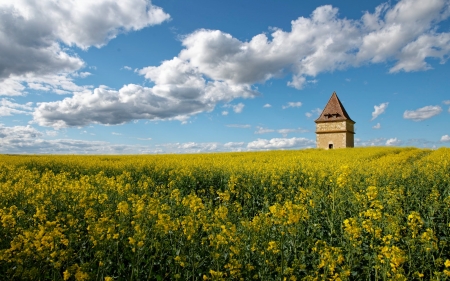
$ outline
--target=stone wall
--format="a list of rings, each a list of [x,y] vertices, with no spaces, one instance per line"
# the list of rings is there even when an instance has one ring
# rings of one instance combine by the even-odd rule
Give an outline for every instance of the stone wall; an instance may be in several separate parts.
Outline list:
[[[316,136],[317,148],[329,149],[329,145],[332,144],[334,149],[339,148],[354,147],[354,124],[349,121],[338,121],[336,122],[325,122],[316,124]]]
[[[352,132],[354,132],[354,124],[352,122],[346,121],[345,120],[346,124],[346,130]]]
[[[354,147],[354,133],[347,132],[346,135],[346,147]]]
[[[337,122],[331,122],[317,123],[316,126],[316,131],[325,131],[342,130],[346,130],[346,121],[339,121]]]
[[[328,149],[329,148],[329,144],[333,144],[333,149],[339,148],[343,148],[347,147],[347,133],[343,132],[341,133],[326,133],[318,134],[316,135],[317,147],[318,148]]]

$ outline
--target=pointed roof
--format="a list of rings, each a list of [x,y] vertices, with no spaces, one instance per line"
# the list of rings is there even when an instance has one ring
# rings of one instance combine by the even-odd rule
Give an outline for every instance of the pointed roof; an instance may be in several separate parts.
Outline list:
[[[355,123],[349,116],[339,99],[335,92],[333,92],[333,93],[324,109],[318,119],[315,120],[316,123],[325,122],[331,122],[348,120],[354,123]]]

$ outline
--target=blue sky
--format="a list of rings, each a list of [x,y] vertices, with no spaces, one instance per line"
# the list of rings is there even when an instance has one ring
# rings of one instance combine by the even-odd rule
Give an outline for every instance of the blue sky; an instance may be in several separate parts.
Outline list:
[[[315,148],[315,121],[334,90],[356,124],[355,146],[412,146],[433,148],[450,145],[450,63],[450,0],[354,1],[219,1],[131,0],[67,1],[43,0],[39,1],[3,0],[0,6],[0,153],[103,154],[178,153]]]

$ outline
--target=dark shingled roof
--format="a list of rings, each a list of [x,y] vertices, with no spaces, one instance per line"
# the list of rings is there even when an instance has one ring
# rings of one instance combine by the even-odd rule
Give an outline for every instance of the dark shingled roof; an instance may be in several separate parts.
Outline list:
[[[342,104],[337,96],[335,92],[333,92],[333,93],[324,109],[318,119],[315,120],[316,123],[325,122],[331,122],[348,120],[354,123],[355,123],[349,116]]]

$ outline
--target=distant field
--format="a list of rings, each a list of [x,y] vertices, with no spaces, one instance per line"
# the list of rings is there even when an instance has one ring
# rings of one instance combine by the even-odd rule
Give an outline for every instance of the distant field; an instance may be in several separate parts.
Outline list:
[[[314,150],[177,155],[127,156],[0,156],[0,280],[309,280],[450,280],[450,149],[427,150],[412,148],[355,148],[328,151]]]

